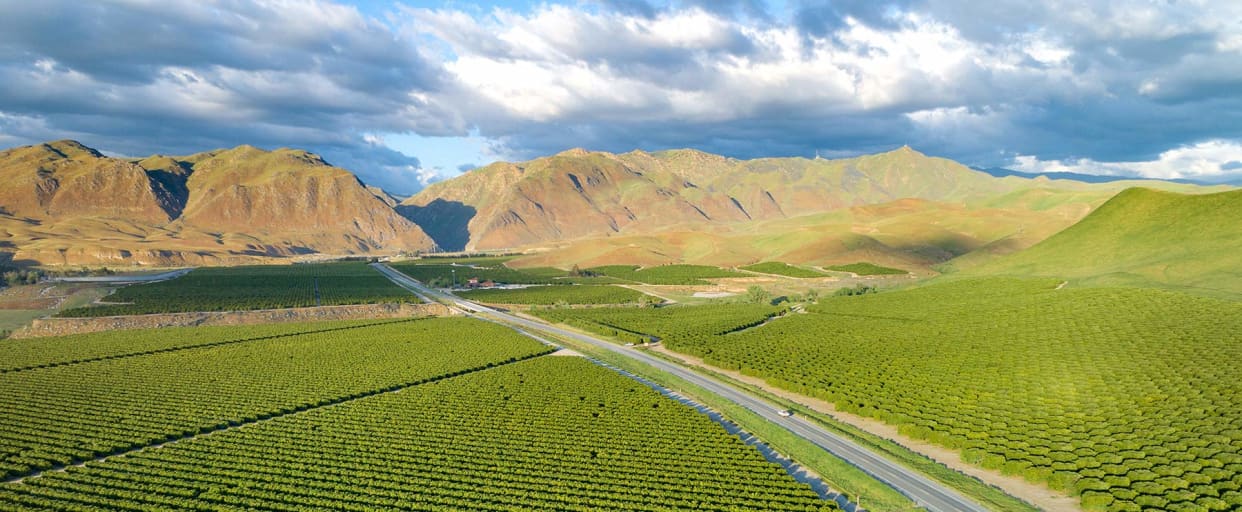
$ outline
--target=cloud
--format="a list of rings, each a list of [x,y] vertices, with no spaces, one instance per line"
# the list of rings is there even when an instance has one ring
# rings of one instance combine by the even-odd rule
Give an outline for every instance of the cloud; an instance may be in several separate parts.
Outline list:
[[[1166,179],[1194,179],[1206,181],[1220,181],[1231,172],[1242,168],[1242,143],[1234,141],[1213,140],[1163,151],[1155,160],[1141,161],[1102,162],[1086,158],[1067,160],[1042,160],[1035,156],[1021,155],[1014,158],[1012,167],[1023,172],[1070,172]]]
[[[194,1],[88,3],[55,1],[5,3],[0,23],[0,111],[9,119],[0,126],[6,140],[34,141],[70,136],[112,152],[137,155],[154,153],[181,154],[246,143],[265,147],[296,146],[326,153],[349,154],[366,178],[387,182],[405,193],[419,188],[418,181],[402,184],[389,173],[367,176],[368,169],[384,169],[392,159],[366,144],[360,134],[389,132],[464,133],[465,123],[452,110],[436,103],[435,96],[447,88],[440,63],[426,58],[416,43],[351,7],[315,1],[205,2]],[[364,152],[376,157],[374,165],[361,165]]]
[[[411,10],[424,33],[437,34],[453,51],[445,67],[461,88],[482,99],[465,115],[484,135],[501,142],[514,155],[535,156],[577,145],[612,150],[690,146],[740,157],[814,153],[850,154],[910,144],[926,151],[982,165],[998,165],[1020,154],[1053,159],[1093,158],[1102,161],[1153,158],[1167,150],[1213,139],[1242,140],[1242,68],[1227,64],[1242,57],[1242,43],[1235,42],[1236,21],[1223,21],[1214,13],[1237,11],[1223,2],[1159,5],[1142,2],[994,3],[931,0],[886,2],[794,2],[789,20],[756,21],[731,9],[706,9],[690,1],[641,10],[631,6],[592,12],[550,4],[525,13],[499,10],[478,14],[450,11]]]
[[[414,9],[398,3],[373,18],[348,5],[322,0],[111,2],[7,2],[0,9],[0,146],[70,137],[118,154],[185,153],[244,143],[307,148],[359,173],[363,179],[405,194],[457,169],[443,161],[426,169],[418,159],[385,146],[385,135],[414,134],[425,139],[479,135],[491,154],[524,159],[578,146],[614,151],[692,147],[736,157],[865,153],[906,145],[973,165],[998,166],[1021,160],[1034,167],[1076,166],[1076,171],[1147,173],[1154,176],[1240,174],[1228,150],[1242,141],[1242,3],[1226,0],[997,1],[983,4],[965,0],[788,0],[778,12],[760,0],[608,0],[541,2],[520,10],[497,7]]]

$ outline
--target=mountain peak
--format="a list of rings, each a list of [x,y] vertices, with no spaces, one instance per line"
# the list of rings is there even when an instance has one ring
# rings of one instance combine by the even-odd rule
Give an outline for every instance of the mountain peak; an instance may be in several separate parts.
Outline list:
[[[564,157],[582,157],[587,156],[592,153],[585,148],[575,147],[558,153],[553,156]]]
[[[927,157],[927,155],[912,148],[908,145],[902,145],[902,146],[893,150],[888,152],[887,154],[916,157]]]
[[[65,158],[74,159],[85,157],[99,158],[104,156],[100,152],[77,141],[69,139],[64,139],[42,144],[42,148],[51,152],[57,153]]]

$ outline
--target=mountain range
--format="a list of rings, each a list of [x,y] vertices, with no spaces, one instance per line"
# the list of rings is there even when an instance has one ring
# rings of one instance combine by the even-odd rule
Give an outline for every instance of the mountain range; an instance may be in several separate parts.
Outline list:
[[[60,141],[0,151],[0,243],[7,245],[14,259],[49,264],[146,264],[150,265],[219,264],[313,253],[351,254],[384,251],[433,249],[434,243],[418,226],[394,212],[392,198],[369,189],[350,172],[329,165],[316,155],[296,150],[265,151],[247,146],[180,157],[154,156],[138,160],[112,158],[74,141]]]
[[[247,146],[183,156],[155,156],[139,159],[108,157],[75,141],[58,141],[0,151],[0,249],[18,260],[55,265],[109,264],[180,265],[226,264],[313,254],[380,254],[440,250],[511,250],[529,253],[513,265],[657,264],[682,261],[735,266],[765,260],[819,264],[869,261],[919,271],[963,271],[1033,245],[1070,226],[1122,190],[1138,185],[1189,194],[1229,189],[1159,181],[1087,183],[1075,180],[992,175],[907,148],[849,159],[767,158],[743,161],[688,149],[617,154],[577,149],[521,163],[498,162],[433,185],[402,201],[307,152],[290,149],[267,151]]]

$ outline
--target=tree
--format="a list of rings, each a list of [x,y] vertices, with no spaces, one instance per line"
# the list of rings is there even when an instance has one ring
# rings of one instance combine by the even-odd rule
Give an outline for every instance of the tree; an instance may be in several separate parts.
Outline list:
[[[772,296],[769,292],[760,286],[756,285],[751,285],[747,290],[747,298],[748,302],[756,304],[761,304],[770,302]]]
[[[819,291],[815,289],[808,289],[805,295],[806,301],[810,303],[817,303],[819,295]]]

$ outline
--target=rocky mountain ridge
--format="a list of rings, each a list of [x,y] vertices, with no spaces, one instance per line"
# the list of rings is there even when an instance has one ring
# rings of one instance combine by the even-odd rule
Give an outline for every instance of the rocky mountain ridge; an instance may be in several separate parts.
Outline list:
[[[311,152],[283,149],[268,152],[248,145],[182,157],[156,156],[135,160],[108,157],[75,141],[65,140],[7,150],[0,153],[0,230],[15,259],[50,264],[126,263],[163,265],[227,263],[258,258],[317,253],[340,254],[391,253],[434,249],[434,243],[418,226],[396,213],[388,202],[346,170],[333,167]]]

